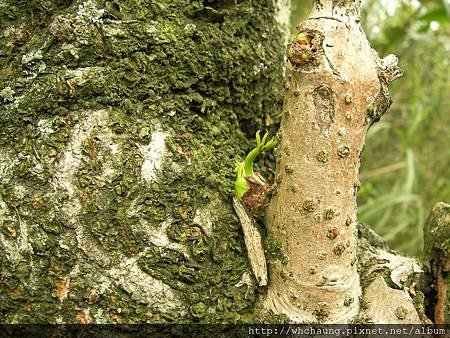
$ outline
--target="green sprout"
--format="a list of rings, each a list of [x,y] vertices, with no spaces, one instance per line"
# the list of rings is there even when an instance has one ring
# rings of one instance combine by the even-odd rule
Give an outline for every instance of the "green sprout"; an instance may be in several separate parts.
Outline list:
[[[274,148],[277,143],[275,136],[266,142],[269,134],[267,131],[261,140],[260,131],[257,131],[256,136],[256,146],[253,150],[249,152],[244,161],[238,163],[236,170],[237,177],[235,183],[235,196],[239,199],[251,188],[246,178],[253,177],[259,184],[264,185],[265,183],[260,175],[256,175],[253,170],[253,163],[257,156],[266,150]]]
[[[295,41],[306,41],[308,40],[308,36],[304,33],[299,33],[295,35],[293,39]]]

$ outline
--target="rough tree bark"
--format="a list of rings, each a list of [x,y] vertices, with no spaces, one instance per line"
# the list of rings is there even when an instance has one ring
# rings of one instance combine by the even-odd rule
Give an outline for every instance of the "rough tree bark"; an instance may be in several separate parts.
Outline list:
[[[435,301],[433,305],[433,311],[432,315],[435,323],[440,324],[450,323],[450,204],[440,202],[435,205],[426,223],[424,230],[424,238],[425,246],[424,251],[427,259],[430,263],[431,277],[433,282],[435,295]]]
[[[283,53],[283,35],[275,20],[279,10],[274,1],[211,1],[207,0],[125,1],[86,0],[30,1],[0,0],[0,322],[14,323],[41,322],[89,323],[189,321],[233,322],[251,311],[257,289],[251,277],[240,226],[231,206],[235,166],[253,141],[255,130],[263,128],[263,121],[275,120],[281,109]]]
[[[275,16],[286,18],[285,0],[240,1],[224,0],[111,1],[99,0],[18,1],[0,0],[0,322],[9,323],[237,322],[252,322],[275,319],[254,309],[258,291],[264,297],[264,287],[258,290],[250,271],[240,225],[231,206],[235,164],[251,146],[256,130],[275,124],[281,108],[284,28],[275,22]],[[301,45],[311,44],[317,49],[298,64],[287,64],[287,94],[279,168],[278,192],[272,204],[269,235],[265,240],[272,274],[265,307],[299,321],[322,321],[351,320],[358,311],[359,284],[355,261],[357,248],[363,290],[362,309],[357,320],[364,322],[388,320],[386,314],[379,315],[373,305],[387,294],[394,300],[383,309],[395,320],[418,321],[411,297],[401,289],[413,288],[419,269],[415,261],[394,255],[367,227],[359,226],[360,241],[356,249],[355,180],[366,128],[389,106],[385,84],[391,80],[363,37],[356,22],[358,1],[317,1],[313,17],[299,28],[308,34],[299,38]],[[318,296],[312,307],[301,307],[313,294]],[[415,305],[420,315],[420,292]]]

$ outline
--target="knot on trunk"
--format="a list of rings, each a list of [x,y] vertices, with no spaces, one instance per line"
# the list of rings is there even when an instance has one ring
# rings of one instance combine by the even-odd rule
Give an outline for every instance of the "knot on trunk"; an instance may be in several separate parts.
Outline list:
[[[292,64],[296,66],[317,65],[319,62],[318,56],[323,54],[322,42],[323,40],[323,35],[317,31],[307,30],[305,31],[301,31],[297,34],[293,40],[287,47],[287,56],[289,60]]]

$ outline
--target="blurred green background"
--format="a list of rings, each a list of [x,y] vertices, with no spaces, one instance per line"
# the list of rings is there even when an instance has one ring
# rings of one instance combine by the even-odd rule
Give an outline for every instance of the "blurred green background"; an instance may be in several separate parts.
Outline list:
[[[401,66],[405,71],[405,76],[393,83],[390,90],[394,101],[389,113],[369,129],[366,146],[363,154],[360,178],[362,186],[358,195],[359,215],[360,221],[370,224],[375,231],[386,239],[392,248],[404,254],[421,256],[423,244],[422,228],[433,205],[439,201],[450,202],[450,123],[449,104],[450,88],[449,83],[450,19],[450,9],[449,0],[363,0],[362,23],[369,40],[382,58],[391,53],[399,57]],[[292,27],[295,31],[296,24],[308,15],[312,5],[312,0],[293,0]]]

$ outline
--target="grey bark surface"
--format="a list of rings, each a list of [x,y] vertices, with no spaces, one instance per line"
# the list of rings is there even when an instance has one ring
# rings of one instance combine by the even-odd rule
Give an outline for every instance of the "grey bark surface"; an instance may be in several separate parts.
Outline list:
[[[255,131],[276,121],[280,110],[283,63],[282,30],[275,21],[278,9],[274,1],[196,1],[178,0],[162,1],[22,1],[0,0],[0,247],[0,323],[113,323],[193,321],[232,322],[243,319],[251,311],[257,286],[251,276],[241,229],[232,207],[234,167],[253,141]]]
[[[118,1],[22,1],[0,0],[0,103],[0,323],[85,323],[250,322],[288,320],[255,308],[258,292],[263,300],[266,289],[257,287],[246,252],[241,226],[232,206],[234,166],[252,146],[256,130],[277,125],[281,108],[284,44],[286,23],[279,27],[275,21],[281,10],[271,1]],[[352,218],[350,232],[352,258],[358,251],[363,306],[356,320],[367,322],[380,319],[363,304],[370,303],[370,285],[373,280],[392,289],[410,288],[418,274],[415,262],[399,259],[368,228],[360,228],[360,238],[356,249],[356,218]],[[268,261],[282,259],[279,240],[270,235],[263,240]],[[357,297],[343,299],[343,308],[359,303]],[[328,308],[316,307],[316,312],[323,320]],[[302,262],[309,269],[314,260]],[[340,213],[334,220],[343,219]]]
[[[450,323],[450,204],[440,202],[434,206],[428,218],[424,228],[424,241],[425,245],[424,250],[427,260],[430,263],[432,280],[432,285],[434,285],[435,299],[433,306],[434,322],[438,324],[446,324]]]

